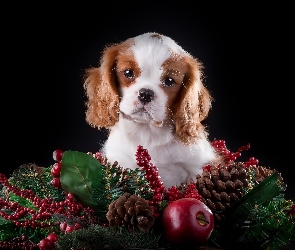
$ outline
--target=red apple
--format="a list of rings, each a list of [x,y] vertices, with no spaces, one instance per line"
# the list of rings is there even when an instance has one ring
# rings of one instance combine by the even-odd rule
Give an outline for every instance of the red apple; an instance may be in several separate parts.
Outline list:
[[[165,236],[167,241],[174,245],[185,247],[199,247],[207,242],[213,230],[214,226],[214,217],[212,211],[201,201],[197,199],[193,198],[182,198],[174,201],[167,206],[162,215],[162,224]]]

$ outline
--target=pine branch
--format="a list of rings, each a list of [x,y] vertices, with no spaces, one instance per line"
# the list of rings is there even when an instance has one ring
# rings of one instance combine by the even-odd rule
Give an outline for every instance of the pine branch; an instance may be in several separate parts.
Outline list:
[[[54,198],[54,200],[60,201],[64,199],[64,194],[63,190],[58,189],[51,185],[52,176],[50,171],[51,171],[52,166],[47,168],[43,167],[39,167],[34,164],[30,163],[28,164],[24,164],[15,170],[13,172],[10,178],[9,177],[9,182],[14,185],[19,187],[21,189],[27,189],[32,190],[35,194],[41,198]]]
[[[131,194],[135,194],[144,198],[149,199],[152,197],[151,189],[148,184],[145,178],[145,172],[139,169],[132,170],[130,169],[126,169],[122,170],[119,166],[111,166],[110,164],[106,164],[101,166],[102,170],[102,177],[93,182],[93,186],[91,198],[93,202],[97,204],[95,211],[98,216],[101,220],[105,220],[105,216],[108,210],[109,204],[120,197],[126,192]]]
[[[159,249],[158,247],[160,237],[152,233],[153,232],[147,233],[143,232],[135,233],[131,233],[124,228],[120,228],[116,229],[112,227],[106,227],[95,225],[93,225],[86,229],[78,230],[70,234],[66,234],[59,237],[57,244],[59,249],[63,250],[73,249],[77,250],[82,249],[90,249],[94,250],[99,249],[107,249],[112,250],[123,249]]]
[[[210,238],[212,244],[215,243],[214,245],[228,249],[257,249],[265,250],[263,249],[275,250],[282,246],[286,246],[295,240],[295,217],[282,211],[287,211],[291,203],[293,202],[284,200],[283,196],[279,195],[267,203],[263,204],[263,206],[255,205],[254,206],[249,203],[243,204],[244,208],[248,215],[244,220],[237,224],[221,228],[213,232]]]

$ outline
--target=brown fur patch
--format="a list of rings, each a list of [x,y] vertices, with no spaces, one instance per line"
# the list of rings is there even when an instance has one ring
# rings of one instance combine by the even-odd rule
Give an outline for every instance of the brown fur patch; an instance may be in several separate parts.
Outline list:
[[[135,59],[133,54],[128,52],[126,53],[120,53],[117,58],[116,72],[118,81],[121,87],[128,87],[135,82],[136,78],[140,75],[141,72],[139,67]],[[134,78],[132,78],[130,79],[125,77],[124,72],[127,70],[132,70],[134,73]]]
[[[211,107],[211,103],[212,99],[210,94],[203,84],[201,79],[202,75],[202,64],[194,58],[187,56],[185,56],[180,64],[186,65],[187,69],[186,73],[184,77],[182,87],[179,93],[179,96],[172,107],[173,119],[175,121],[175,125],[176,133],[180,140],[186,143],[192,143],[198,139],[200,132],[204,130],[204,125],[200,122],[206,118]]]
[[[85,77],[84,88],[88,99],[86,103],[87,108],[86,113],[86,119],[89,124],[94,127],[103,128],[101,127],[109,128],[113,126],[118,121],[119,117],[119,91],[117,85],[117,81],[116,74],[114,69],[121,51],[127,51],[129,47],[133,44],[133,39],[129,39],[123,43],[110,45],[103,51],[100,61],[100,67],[96,68],[91,68],[85,71]]]
[[[169,109],[171,109],[175,102],[179,97],[180,95],[180,91],[183,87],[183,83],[186,73],[187,75],[188,69],[187,64],[180,58],[171,57],[165,61],[162,67],[163,67],[163,73],[161,77],[162,82],[168,77],[172,78],[175,82],[175,84],[171,86],[165,86],[163,83],[162,87],[164,90],[168,98],[168,102],[167,105]]]

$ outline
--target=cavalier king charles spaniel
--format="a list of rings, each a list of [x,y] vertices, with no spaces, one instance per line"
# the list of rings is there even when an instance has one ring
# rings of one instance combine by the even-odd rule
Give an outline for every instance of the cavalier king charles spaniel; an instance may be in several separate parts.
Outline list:
[[[108,138],[100,150],[110,163],[117,161],[121,167],[133,169],[137,168],[135,153],[139,145],[148,150],[151,157],[151,162],[158,168],[158,172],[165,187],[168,188],[195,179],[197,174],[201,174],[205,164],[213,164],[219,161],[219,157],[208,138],[208,133],[201,122],[206,118],[211,107],[212,98],[209,92],[202,82],[202,64],[170,38],[159,33],[146,33],[122,42],[106,46],[100,59],[100,65],[86,70],[84,86],[87,99],[86,104],[86,120],[91,126],[99,129],[104,128],[109,130]]]

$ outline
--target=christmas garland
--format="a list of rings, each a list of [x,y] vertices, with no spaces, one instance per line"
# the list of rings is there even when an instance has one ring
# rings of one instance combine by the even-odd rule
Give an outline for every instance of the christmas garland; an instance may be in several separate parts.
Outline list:
[[[139,145],[136,152],[137,169],[122,168],[117,162],[112,164],[99,152],[93,154],[74,151],[55,150],[53,154],[54,164],[48,167],[41,167],[31,163],[19,166],[8,179],[4,174],[0,174],[0,249],[167,249],[276,249],[290,244],[295,241],[295,201],[284,199],[284,193],[286,186],[280,173],[274,170],[258,165],[258,160],[252,157],[248,161],[242,162],[237,161],[243,150],[249,150],[250,145],[243,146],[235,152],[228,151],[224,140],[214,140],[212,144],[224,159],[224,163],[216,166],[204,166],[202,175],[198,175],[188,183],[166,189],[161,182],[157,167],[153,165],[148,150]],[[187,215],[187,211],[195,211],[196,215],[192,221]]]

